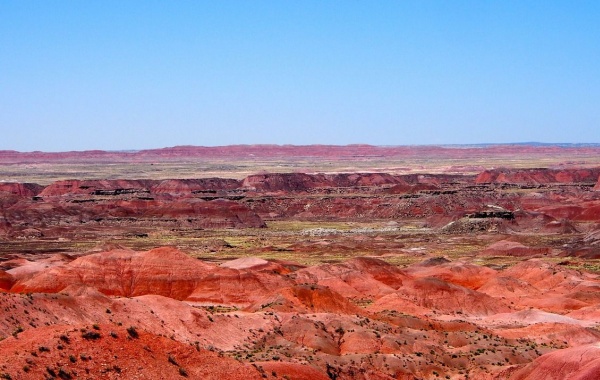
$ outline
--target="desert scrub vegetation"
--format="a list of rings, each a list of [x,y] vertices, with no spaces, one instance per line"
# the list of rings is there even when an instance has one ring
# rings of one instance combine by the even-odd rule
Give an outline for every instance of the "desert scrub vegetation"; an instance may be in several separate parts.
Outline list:
[[[132,338],[136,339],[139,338],[139,334],[136,327],[135,326],[131,326],[126,329],[129,337]]]

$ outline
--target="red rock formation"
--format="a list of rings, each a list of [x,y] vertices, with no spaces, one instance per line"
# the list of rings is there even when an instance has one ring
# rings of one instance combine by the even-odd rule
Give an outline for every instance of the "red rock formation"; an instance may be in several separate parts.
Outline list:
[[[600,378],[600,346],[596,343],[588,345],[560,350],[549,353],[540,357],[533,362],[514,374],[510,379],[521,380],[588,380]]]
[[[123,221],[133,225],[145,224],[149,226],[157,224],[177,225],[181,223],[203,228],[224,228],[265,227],[264,223],[257,214],[241,203],[222,199],[207,201],[198,198],[186,197],[171,199],[157,199],[142,197],[125,197],[107,198],[103,196],[92,196],[84,198],[71,198],[70,195],[45,197],[43,201],[35,200],[20,201],[6,209],[5,219],[15,227],[19,225],[36,226],[54,226],[79,225],[90,222],[99,223],[103,225],[117,224],[123,226]],[[100,190],[96,189],[91,192],[104,191],[114,192],[119,190]]]
[[[545,255],[549,253],[550,249],[546,247],[528,247],[520,243],[512,241],[507,240],[503,240],[492,244],[482,251],[480,254],[488,256],[512,256],[523,257],[539,255]]]
[[[0,338],[16,335],[0,342],[0,373],[23,377],[23,366],[29,365],[30,374],[39,374],[37,368],[80,372],[84,361],[92,377],[108,359],[119,367],[124,377],[143,360],[149,362],[145,378],[172,376],[171,370],[181,367],[191,376],[203,376],[194,353],[199,352],[216,367],[200,366],[222,376],[231,356],[255,364],[258,375],[274,379],[293,375],[299,378],[330,376],[340,379],[363,378],[428,378],[443,377],[505,378],[512,372],[534,373],[542,361],[533,361],[539,356],[558,349],[600,341],[600,334],[594,328],[600,314],[597,276],[531,260],[501,271],[437,258],[401,270],[378,259],[359,258],[336,264],[325,264],[301,269],[256,258],[235,259],[219,267],[190,258],[170,247],[143,252],[120,250],[92,254],[73,260],[63,255],[55,257],[28,274],[21,273],[13,289],[36,282],[61,293],[0,294],[0,310],[10,311],[6,318],[0,318]],[[1,267],[13,271],[29,267],[32,262],[5,261]],[[93,356],[94,360],[67,360],[73,351]],[[140,337],[128,339],[127,326],[136,326]],[[587,362],[572,369],[587,375]],[[249,369],[236,361],[238,368],[241,372]],[[218,352],[205,354],[204,347]],[[251,305],[241,311],[234,306]],[[192,292],[185,302],[177,301]],[[162,360],[167,368],[157,369]],[[179,351],[187,346],[191,351]]]
[[[250,308],[253,310],[261,310],[265,309],[290,312],[313,313],[359,314],[363,311],[349,302],[346,298],[326,287],[315,285],[297,285],[292,287],[280,289],[274,295],[264,298]]]
[[[175,179],[158,181],[151,187],[150,192],[153,194],[165,194],[173,196],[178,196],[199,193],[217,194],[236,189],[241,186],[241,181],[232,179],[212,178],[205,178],[201,179]]]
[[[252,175],[245,178],[242,184],[244,188],[256,191],[265,192],[301,192],[313,189],[322,188],[374,186],[389,185],[397,184],[401,182],[399,179],[389,174],[375,173],[357,174],[359,173],[347,174],[319,174],[311,175],[300,173],[286,173],[282,174],[272,173],[270,174]]]
[[[143,180],[66,180],[55,182],[49,185],[38,195],[42,197],[62,196],[85,195],[101,195],[138,194],[149,193],[149,189],[155,181]]]
[[[415,265],[407,269],[406,272],[410,276],[419,278],[430,277],[434,277],[442,280],[451,283],[475,290],[490,280],[498,275],[497,271],[490,268],[466,263],[449,262],[438,265]]]
[[[356,258],[340,264],[325,264],[300,270],[295,273],[295,281],[299,284],[316,284],[328,287],[346,297],[354,298],[373,297],[379,297],[391,293],[400,288],[407,277],[403,272],[396,267],[378,259],[366,258]]]
[[[23,197],[31,197],[36,195],[43,190],[43,186],[37,184],[29,183],[12,183],[0,182],[0,193],[6,193]]]
[[[510,310],[506,304],[483,293],[479,292],[432,277],[417,279],[412,282],[405,282],[405,286],[399,289],[397,293],[403,298],[410,301],[423,308],[443,313],[449,313],[460,311],[464,314],[471,315],[487,315],[505,312]]]
[[[186,297],[187,301],[203,305],[224,305],[238,307],[247,307],[262,299],[278,289],[292,285],[290,280],[278,274],[268,270],[242,270],[222,268],[198,279],[194,288],[193,292]]]
[[[0,270],[0,290],[9,290],[12,286],[14,282],[14,278],[8,273],[2,270]]]
[[[275,373],[278,377],[299,380],[330,380],[331,378],[321,371],[320,371],[313,367],[297,363],[281,362],[274,362],[257,362],[256,364],[264,369],[266,374],[271,374]]]
[[[12,287],[11,292],[43,292],[56,293],[71,285],[80,284],[93,287],[105,294],[129,297],[146,294],[156,294],[178,299],[185,299],[193,292],[198,281],[217,268],[210,265],[202,263],[172,248],[159,248],[148,251],[138,252],[123,250],[117,250],[89,255],[81,257],[61,267],[57,267],[42,271],[30,278],[20,280]]]
[[[4,217],[0,217],[0,237],[9,233],[11,229],[11,225]]]
[[[266,260],[255,257],[246,257],[224,262],[220,267],[241,270],[263,271],[268,272],[272,272],[280,274],[287,274],[291,272],[290,268],[280,263]]]
[[[173,379],[185,377],[197,379],[261,379],[261,375],[254,367],[203,349],[198,350],[193,346],[141,330],[132,330],[128,327],[111,324],[101,324],[94,329],[91,325],[42,327],[20,333],[18,338],[11,337],[0,342],[0,352],[12,354],[0,356],[0,371],[4,378],[42,378],[46,377],[66,379],[83,378],[118,378]]]
[[[475,182],[479,184],[484,183],[500,183],[523,184],[538,184],[561,183],[592,183],[596,182],[600,173],[600,168],[593,168],[589,169],[502,169],[488,170],[481,173],[477,176]]]

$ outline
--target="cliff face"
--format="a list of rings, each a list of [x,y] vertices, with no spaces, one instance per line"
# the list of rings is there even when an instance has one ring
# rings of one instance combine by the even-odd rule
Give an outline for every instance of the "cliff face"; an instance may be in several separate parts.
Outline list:
[[[240,181],[227,179],[209,178],[192,180],[72,180],[58,181],[45,187],[27,184],[5,184],[0,189],[0,203],[3,207],[0,226],[3,234],[9,234],[13,231],[18,234],[23,234],[23,228],[34,229],[71,228],[75,226],[121,227],[125,229],[129,227],[152,226],[206,228],[252,228],[264,227],[264,223],[258,215],[245,205],[232,199],[224,199],[229,191],[239,188]]]

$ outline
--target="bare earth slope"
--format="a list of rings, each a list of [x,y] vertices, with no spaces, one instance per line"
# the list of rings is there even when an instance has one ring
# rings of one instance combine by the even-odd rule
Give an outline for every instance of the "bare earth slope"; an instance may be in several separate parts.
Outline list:
[[[275,263],[257,259],[227,263],[222,267],[197,261],[169,247],[143,252],[120,250],[96,253],[41,270],[34,275],[18,280],[8,293],[0,293],[0,308],[11,313],[0,324],[0,352],[5,353],[0,369],[15,379],[45,373],[69,373],[73,378],[84,373],[90,378],[113,378],[131,374],[144,362],[143,378],[182,377],[222,376],[230,371],[235,378],[290,376],[294,378],[428,378],[440,375],[455,378],[537,378],[532,373],[560,373],[565,362],[577,373],[591,374],[598,370],[592,351],[600,340],[594,315],[565,315],[568,311],[600,307],[600,297],[592,296],[600,287],[600,278],[532,260],[501,271],[453,261],[428,261],[402,270],[375,258],[360,258],[337,264],[326,264],[289,271]],[[517,283],[519,291],[512,294],[493,290],[502,283]],[[573,307],[554,307],[565,300],[572,300]],[[551,293],[553,302],[541,302]],[[218,292],[208,283],[217,284]],[[126,327],[133,327],[136,337]]]

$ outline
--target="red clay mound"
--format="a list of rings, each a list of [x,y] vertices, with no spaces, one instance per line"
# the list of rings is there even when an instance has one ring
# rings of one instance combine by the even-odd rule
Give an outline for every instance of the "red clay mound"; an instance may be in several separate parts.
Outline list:
[[[522,257],[538,255],[544,255],[549,253],[551,249],[544,247],[528,247],[520,243],[512,241],[507,240],[503,240],[492,244],[480,253],[481,255],[492,256],[507,256]]]
[[[218,268],[198,261],[173,248],[164,247],[142,252],[137,252],[126,250],[115,250],[81,257],[66,265],[43,270],[29,279],[21,280],[16,283],[11,290],[15,292],[39,292],[56,293],[73,284],[82,284],[96,288],[104,294],[130,297],[145,294],[156,294],[178,299],[185,299],[193,292],[199,279]]]
[[[474,315],[487,315],[505,312],[510,310],[502,301],[493,298],[485,294],[457,285],[449,283],[433,277],[425,277],[427,278],[417,279],[412,282],[405,281],[405,285],[396,292],[402,297],[413,302],[419,306],[442,313],[454,313],[459,311],[465,314]]]
[[[280,289],[276,294],[260,301],[260,302],[251,308],[255,310],[267,309],[265,308],[281,311],[308,313],[316,313],[361,314],[362,310],[349,302],[346,298],[326,287],[315,285],[298,285],[288,288]]]
[[[2,235],[6,235],[10,232],[11,228],[11,224],[3,217],[0,217],[0,236]]]
[[[565,169],[561,170],[551,169],[499,169],[484,171],[477,176],[475,182],[479,184],[484,183],[501,183],[524,184],[538,184],[561,183],[592,183],[596,182],[600,173],[600,168],[593,168],[589,169]]]
[[[497,277],[491,279],[476,290],[494,297],[533,297],[538,296],[542,293],[537,289],[525,281],[510,277]]]
[[[552,291],[554,295],[558,295],[562,291],[568,290],[569,292],[573,290],[575,286],[583,281],[582,275],[574,271],[548,264],[536,259],[531,259],[519,263],[510,268],[503,271],[501,275],[505,277],[512,277],[524,281],[542,291]]]
[[[31,183],[12,183],[0,182],[0,193],[6,193],[23,197],[30,197],[35,196],[41,192],[45,188],[42,186],[37,184]]]
[[[439,187],[433,184],[417,184],[413,185],[406,183],[401,183],[390,188],[385,191],[386,193],[391,194],[410,194],[415,193],[421,191],[426,191],[439,190]]]
[[[271,174],[250,175],[243,180],[242,187],[252,190],[264,192],[278,192],[282,191],[287,192],[292,192],[305,191],[309,189],[320,187],[329,187],[330,183],[322,176],[313,176],[302,173],[288,173],[280,174],[275,173]]]
[[[225,262],[220,266],[223,268],[227,268],[241,270],[266,271],[274,272],[280,274],[286,274],[291,272],[290,268],[278,263],[269,261],[255,257],[245,257]]]
[[[296,363],[282,362],[257,362],[256,365],[264,370],[265,373],[270,374],[278,378],[300,380],[330,380],[331,378],[324,373],[309,365]]]
[[[195,194],[204,194],[208,195],[215,194],[217,195],[222,192],[239,188],[242,182],[234,179],[210,178],[204,178],[202,179],[175,179],[159,181],[150,188],[150,194],[164,194],[176,196]]]
[[[173,379],[189,377],[195,379],[261,379],[260,373],[253,367],[229,358],[220,357],[217,353],[204,350],[164,337],[157,336],[134,328],[109,324],[90,326],[66,326],[44,327],[19,333],[17,339],[10,337],[0,342],[0,372],[3,378],[21,379],[32,378],[48,378],[73,379],[80,378],[103,379],[133,378],[154,379]]]
[[[540,211],[553,217],[556,219],[563,219],[575,221],[592,222],[600,222],[600,201],[588,201],[586,202],[578,201],[573,203],[557,204],[539,208]]]
[[[111,195],[149,193],[149,189],[154,181],[146,180],[122,180],[67,180],[55,182],[49,185],[40,192],[38,196],[45,197],[73,195]]]
[[[577,233],[580,232],[573,223],[566,219],[560,219],[562,220],[551,221],[544,225],[541,231],[545,233],[570,234]]]
[[[600,201],[595,201],[593,202],[586,202],[582,204],[584,208],[582,212],[575,220],[582,221],[591,221],[600,222]]]
[[[43,271],[49,270],[50,268],[63,266],[75,260],[72,256],[62,254],[52,255],[52,256],[35,261],[31,261],[22,258],[9,260],[2,263],[1,267],[3,268],[14,277],[15,281],[22,281],[30,278],[36,274]]]
[[[498,273],[493,269],[482,266],[466,263],[444,262],[438,258],[442,263],[438,265],[431,265],[436,258],[428,260],[420,265],[414,265],[405,270],[408,274],[414,277],[434,277],[458,285],[471,289],[477,289],[491,279],[496,277]]]
[[[594,190],[596,191],[600,191],[600,177],[599,177],[597,182],[595,186],[594,185]]]
[[[269,295],[274,291],[281,288],[290,286],[293,283],[288,278],[269,271],[240,270],[225,268],[220,268],[197,280],[195,289],[187,297],[187,301],[205,305],[223,305],[239,307],[246,307]]]
[[[518,380],[586,380],[600,379],[600,345],[598,343],[560,350],[543,355],[530,364],[526,366],[521,370],[515,373],[511,379]]]
[[[570,347],[596,343],[600,340],[600,332],[592,328],[582,326],[568,323],[546,322],[539,321],[523,327],[501,329],[498,334],[505,338],[512,339],[517,339],[527,337],[533,340],[538,344],[544,344],[556,346],[558,344],[571,346]]]
[[[301,173],[271,173],[267,174],[252,175],[245,178],[242,183],[242,187],[251,190],[263,192],[302,192],[319,188],[340,188],[391,185],[403,183],[401,180],[389,174],[379,173],[326,174],[313,174],[313,175]]]
[[[5,290],[9,290],[12,286],[14,284],[14,280],[13,276],[6,272],[2,270],[0,270],[0,289]]]
[[[301,284],[317,284],[326,286],[346,297],[354,298],[371,297],[380,297],[393,292],[402,286],[403,280],[407,278],[406,274],[397,267],[378,259],[370,258],[355,258],[339,264],[325,264],[307,268],[297,271],[294,275],[296,283]]]

